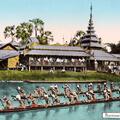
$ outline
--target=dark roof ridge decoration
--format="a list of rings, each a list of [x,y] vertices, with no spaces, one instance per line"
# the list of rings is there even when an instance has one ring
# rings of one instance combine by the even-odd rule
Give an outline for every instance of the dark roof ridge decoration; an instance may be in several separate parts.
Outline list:
[[[39,46],[34,46],[34,47],[30,49],[35,50],[44,50],[57,51],[86,51],[80,47],[68,46],[59,46],[45,45],[37,45]]]
[[[85,32],[87,32],[81,39],[81,46],[85,48],[89,48],[87,49],[92,48],[100,48],[98,49],[102,48],[101,45],[101,41],[100,40],[95,33],[94,26],[93,25],[93,21],[92,16],[93,18],[92,12],[93,8],[92,10],[92,5],[91,3],[90,10],[90,17],[88,26],[88,30]]]
[[[4,43],[6,44],[1,44],[0,46],[0,50],[4,48],[9,45],[10,46],[15,50],[18,51],[18,49],[10,43]]]

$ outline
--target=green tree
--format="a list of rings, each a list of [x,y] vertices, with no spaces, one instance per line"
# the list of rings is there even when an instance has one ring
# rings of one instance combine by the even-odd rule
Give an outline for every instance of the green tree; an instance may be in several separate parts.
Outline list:
[[[111,43],[106,43],[107,46],[110,47],[111,51],[109,52],[115,54],[120,54],[120,40],[117,44]]]
[[[42,31],[43,29],[44,23],[41,19],[37,18],[36,19],[28,20],[33,24],[35,32],[35,37],[38,37],[38,31]]]
[[[18,27],[12,26],[7,26],[4,31],[5,38],[7,37],[11,37],[13,39],[15,36],[17,39],[21,39],[21,43],[23,44],[27,44],[28,42],[28,38],[32,36],[33,32],[34,29],[35,33],[35,37],[38,38],[40,44],[49,44],[51,40],[52,42],[53,40],[52,32],[50,31],[45,31],[44,28],[44,23],[41,19],[37,18],[35,19],[29,20],[29,22],[24,22],[17,26]]]
[[[45,45],[51,43],[49,42],[54,40],[53,39],[52,32],[50,31],[44,31],[46,32],[42,31],[43,32],[39,34],[41,35],[37,35],[39,36],[37,37],[39,41],[39,43]]]
[[[15,33],[15,26],[14,25],[12,26],[6,26],[4,30],[4,34],[5,38],[10,37],[11,37],[12,41],[14,39]]]
[[[72,46],[80,46],[81,41],[81,37],[85,35],[85,32],[81,30],[77,31],[75,35],[70,41],[69,45]]]
[[[21,39],[21,43],[23,44],[27,44],[28,40],[28,38],[32,35],[33,29],[33,27],[31,23],[24,23],[26,22],[22,23],[16,27],[16,37],[17,39]]]
[[[35,19],[29,20],[33,25],[34,26],[35,36],[39,41],[39,43],[45,45],[51,43],[49,42],[54,40],[53,39],[52,32],[50,31],[45,31],[44,28],[44,23],[41,19],[37,18]]]

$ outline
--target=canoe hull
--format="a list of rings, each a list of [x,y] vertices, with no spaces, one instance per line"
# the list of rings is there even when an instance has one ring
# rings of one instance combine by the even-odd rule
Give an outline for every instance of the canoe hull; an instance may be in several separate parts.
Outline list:
[[[53,105],[43,105],[31,106],[27,106],[24,108],[19,108],[15,107],[17,108],[8,109],[0,110],[0,113],[4,113],[15,112],[19,112],[33,110],[42,109],[53,108],[64,107],[73,106],[82,105],[91,104],[102,103],[116,101],[120,101],[120,97],[116,97],[118,98],[113,98],[109,100],[99,99],[96,101],[89,102],[87,101],[79,101],[75,103],[69,103],[71,104],[65,103],[64,103]]]

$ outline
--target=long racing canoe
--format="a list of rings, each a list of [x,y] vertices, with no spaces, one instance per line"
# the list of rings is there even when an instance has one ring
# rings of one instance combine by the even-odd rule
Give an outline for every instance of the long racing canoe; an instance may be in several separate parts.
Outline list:
[[[28,106],[27,106],[24,108],[16,107],[9,109],[1,109],[0,112],[1,113],[18,112],[27,111],[32,110],[36,110],[40,109],[38,110],[43,109],[53,108],[66,107],[73,106],[82,105],[91,104],[102,103],[116,101],[120,101],[120,97],[114,97],[108,100],[100,99],[95,100],[97,101],[80,101],[72,103],[62,103],[58,104],[44,105],[36,105],[32,106],[34,105]]]

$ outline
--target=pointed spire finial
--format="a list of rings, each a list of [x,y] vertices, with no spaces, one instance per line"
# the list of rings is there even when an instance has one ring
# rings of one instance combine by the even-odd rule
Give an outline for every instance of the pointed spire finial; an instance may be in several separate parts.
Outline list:
[[[90,11],[90,18],[92,18],[92,4],[91,2]]]

